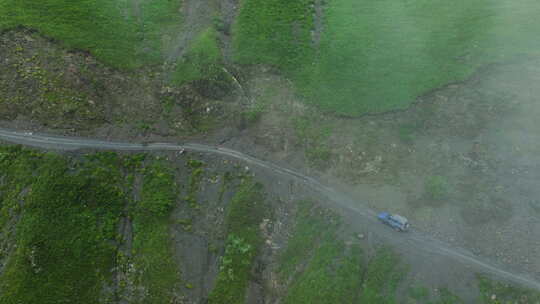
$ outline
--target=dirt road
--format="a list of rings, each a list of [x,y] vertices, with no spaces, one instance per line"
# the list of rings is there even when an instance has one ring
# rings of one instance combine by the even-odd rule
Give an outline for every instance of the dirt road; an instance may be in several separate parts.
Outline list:
[[[85,138],[78,138],[64,137],[0,129],[0,140],[16,144],[52,150],[66,151],[84,149],[114,150],[121,151],[178,151],[182,150],[214,154],[236,159],[280,174],[286,177],[294,179],[310,187],[314,193],[327,198],[328,207],[352,214],[363,221],[373,222],[373,231],[380,237],[395,246],[406,248],[410,251],[420,250],[429,255],[434,255],[448,257],[471,267],[475,271],[491,274],[500,279],[505,280],[531,288],[540,290],[540,283],[534,279],[525,275],[505,270],[503,266],[484,260],[461,248],[451,248],[446,244],[430,237],[418,231],[413,230],[409,233],[397,233],[385,226],[378,223],[374,211],[366,207],[359,207],[357,203],[345,194],[338,192],[310,177],[289,169],[278,166],[269,162],[263,161],[237,151],[224,148],[191,143],[176,144],[170,143],[157,143],[145,144],[96,140]]]

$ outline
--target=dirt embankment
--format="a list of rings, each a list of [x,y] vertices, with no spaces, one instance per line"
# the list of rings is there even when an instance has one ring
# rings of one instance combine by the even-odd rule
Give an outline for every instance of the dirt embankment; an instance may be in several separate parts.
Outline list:
[[[0,35],[0,53],[2,57],[0,64],[0,90],[4,93],[0,98],[0,122],[2,126],[36,131],[41,130],[51,133],[89,135],[97,135],[110,138],[121,138],[142,139],[148,137],[163,138],[180,136],[184,137],[207,132],[223,124],[233,124],[231,114],[238,110],[235,103],[229,101],[235,98],[235,93],[220,100],[211,99],[198,87],[187,85],[176,87],[167,82],[167,67],[152,67],[130,72],[112,69],[97,61],[88,53],[76,51],[67,51],[55,43],[41,37],[31,30],[7,31]]]

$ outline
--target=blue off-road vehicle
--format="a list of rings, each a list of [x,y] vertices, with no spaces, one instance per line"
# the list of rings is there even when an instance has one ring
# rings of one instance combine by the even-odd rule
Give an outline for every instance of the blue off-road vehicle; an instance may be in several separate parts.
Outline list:
[[[404,217],[399,215],[387,213],[388,212],[380,212],[377,217],[380,221],[388,225],[397,231],[405,232],[409,229],[409,225],[408,220]]]

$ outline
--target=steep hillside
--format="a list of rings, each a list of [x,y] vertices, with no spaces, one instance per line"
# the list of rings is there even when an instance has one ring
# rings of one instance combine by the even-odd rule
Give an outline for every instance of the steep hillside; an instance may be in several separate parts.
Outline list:
[[[93,134],[99,133],[125,137],[140,137],[151,133],[163,136],[185,136],[206,132],[224,124],[233,124],[231,114],[242,109],[229,100],[236,98],[233,91],[230,97],[223,94],[228,91],[226,86],[212,86],[202,82],[181,86],[173,86],[163,80],[163,74],[160,69],[148,67],[137,73],[130,73],[112,68],[104,64],[88,53],[67,50],[48,40],[31,30],[7,31],[0,38],[0,53],[4,57],[0,62],[1,71],[0,76],[0,119],[4,125],[36,129],[47,129],[55,132],[70,133]],[[189,81],[198,79],[200,65],[191,66],[186,63],[186,71],[190,71]],[[198,49],[205,49],[204,40]]]
[[[119,155],[115,153],[77,154],[68,155],[46,154],[10,146],[2,148],[0,162],[2,167],[1,202],[2,217],[0,287],[1,303],[197,303],[205,299],[210,303],[253,303],[268,299],[284,298],[288,303],[298,303],[299,299],[312,296],[314,286],[306,285],[309,276],[325,276],[318,279],[329,298],[354,299],[361,281],[360,270],[362,259],[359,247],[345,244],[335,236],[340,223],[336,216],[307,202],[287,204],[273,193],[267,193],[251,172],[235,163],[213,159],[208,164],[189,155],[170,154],[157,156],[142,154]],[[336,259],[344,285],[335,290],[332,286],[341,286],[340,281],[328,280],[333,268],[319,269],[319,265]],[[380,281],[373,293],[387,283]],[[302,264],[306,271],[298,270]],[[314,262],[308,262],[313,254]],[[287,213],[297,217],[288,218]]]
[[[458,251],[462,249],[489,265],[539,281],[540,267],[539,137],[540,53],[538,2],[530,0],[457,1],[261,0],[75,0],[0,0],[0,128],[16,129],[29,138],[38,133],[141,143],[141,147],[153,147],[155,142],[209,144],[219,152],[231,148],[314,177],[350,195],[351,201],[338,196],[331,202],[296,180],[215,155],[186,152],[133,153],[80,151],[59,154],[11,146],[0,146],[0,303],[224,303],[490,303],[539,303],[539,293],[502,282],[458,259],[419,248],[412,240],[418,235]],[[415,235],[401,238],[341,207],[397,212],[412,220]]]
[[[241,87],[242,78],[256,64],[275,68],[277,72],[292,80],[305,102],[326,111],[349,116],[407,108],[419,97],[431,91],[465,79],[479,68],[492,63],[498,63],[525,56],[538,56],[540,46],[534,37],[539,26],[533,13],[540,7],[537,2],[528,0],[517,3],[506,0],[469,2],[462,0],[455,2],[415,0],[407,3],[385,1],[360,3],[350,0],[315,1],[247,0],[241,2],[208,0],[204,1],[180,0],[139,1],[133,0],[113,4],[106,1],[68,1],[60,0],[32,3],[2,0],[0,6],[5,17],[0,20],[0,32],[23,27],[30,28],[70,49],[87,51],[105,64],[128,71],[144,67],[155,67],[165,84],[176,85],[193,84],[208,95],[221,99],[227,91]]]
[[[279,1],[247,0],[242,2],[233,37],[236,49],[236,60],[241,63],[250,64],[262,63],[272,65],[283,71],[292,79],[308,103],[320,106],[323,110],[349,116],[407,108],[420,96],[445,85],[466,79],[479,67],[491,63],[500,62],[523,56],[538,56],[540,47],[538,40],[533,38],[540,25],[533,16],[540,7],[536,1],[522,1],[518,3],[506,0],[488,1],[384,1],[330,0]]]
[[[196,303],[264,303],[268,302],[309,303],[462,303],[448,288],[429,290],[436,286],[407,275],[410,269],[397,251],[382,245],[375,235],[354,235],[344,217],[319,206],[301,187],[291,193],[292,184],[265,186],[259,182],[271,177],[268,172],[251,169],[233,161],[189,153],[145,154],[120,154],[108,152],[61,155],[28,150],[13,146],[3,146],[0,152],[0,228],[0,298],[2,303]],[[540,299],[538,294],[491,281],[482,275],[479,279],[480,292],[477,301],[495,303],[494,298],[512,300],[518,295],[531,303]],[[477,297],[467,291],[467,303]]]

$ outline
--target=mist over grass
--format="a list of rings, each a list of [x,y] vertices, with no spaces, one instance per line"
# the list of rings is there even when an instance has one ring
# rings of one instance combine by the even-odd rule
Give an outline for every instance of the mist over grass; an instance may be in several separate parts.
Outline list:
[[[540,47],[540,41],[536,38],[540,23],[534,13],[540,9],[540,3],[530,0],[517,2],[508,0],[450,1],[429,1],[425,0],[403,1],[384,0],[378,1],[328,0],[324,7],[324,18],[320,44],[310,43],[312,34],[309,29],[314,29],[314,1],[296,2],[294,11],[285,8],[293,4],[284,4],[280,1],[247,0],[241,9],[236,28],[236,45],[239,63],[264,63],[279,67],[296,83],[306,100],[328,111],[351,116],[372,112],[380,112],[407,107],[419,96],[433,89],[467,78],[480,66],[526,56],[538,56]]]
[[[66,0],[50,0],[46,1],[32,0],[0,0],[0,31],[22,26],[37,30],[45,36],[59,41],[69,48],[89,51],[100,60],[114,67],[129,68],[135,68],[145,64],[159,64],[163,59],[163,49],[166,44],[162,39],[162,35],[179,26],[181,22],[181,17],[178,11],[181,1],[158,0],[148,1],[138,4],[134,1],[78,0],[74,1]]]

